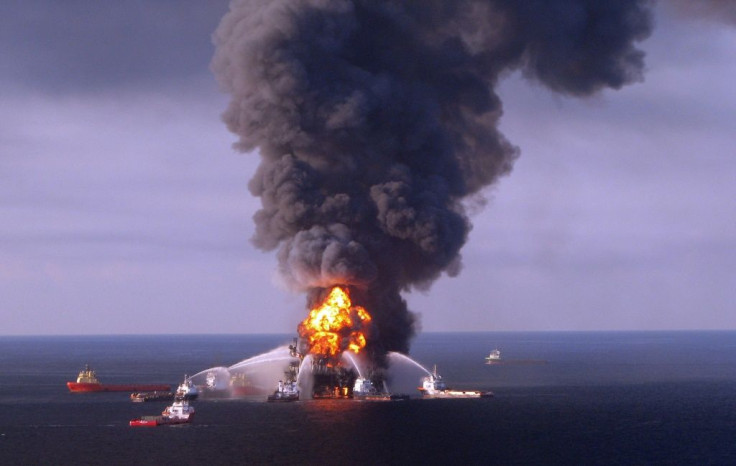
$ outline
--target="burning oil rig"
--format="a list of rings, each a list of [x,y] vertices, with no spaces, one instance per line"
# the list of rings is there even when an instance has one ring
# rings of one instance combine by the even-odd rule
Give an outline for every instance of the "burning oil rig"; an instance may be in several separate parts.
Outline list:
[[[363,307],[352,304],[347,288],[335,285],[329,291],[323,301],[311,310],[307,318],[298,325],[298,337],[290,347],[291,355],[300,359],[297,377],[301,382],[301,388],[312,392],[304,394],[313,398],[352,398],[354,386],[360,372],[351,353],[357,355],[364,349],[371,331],[371,317]],[[345,360],[350,358],[351,364]]]
[[[302,390],[306,389],[310,391],[311,398],[319,399],[324,398],[351,398],[354,384],[358,376],[355,370],[347,365],[342,361],[320,355],[305,353],[306,346],[303,339],[295,339],[294,344],[290,346],[293,356],[300,358],[298,370],[302,375],[296,375],[297,379],[303,382]]]

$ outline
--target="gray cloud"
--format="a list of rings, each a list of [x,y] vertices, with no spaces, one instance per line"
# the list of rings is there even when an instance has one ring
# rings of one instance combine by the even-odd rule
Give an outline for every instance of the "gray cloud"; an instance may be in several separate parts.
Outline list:
[[[701,18],[713,20],[730,24],[736,24],[736,3],[732,0],[664,0],[665,5],[674,7],[683,18]]]
[[[227,0],[158,0],[154,2],[143,2],[131,0],[111,1],[70,0],[61,2],[52,0],[7,0],[0,3],[0,66],[4,81],[49,92],[93,92],[118,87],[153,86],[165,79],[172,83],[196,76],[204,76],[213,50],[209,37],[226,8]]]

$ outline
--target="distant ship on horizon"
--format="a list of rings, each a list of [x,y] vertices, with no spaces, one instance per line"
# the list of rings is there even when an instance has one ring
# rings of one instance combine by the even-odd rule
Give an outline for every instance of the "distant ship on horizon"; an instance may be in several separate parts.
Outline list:
[[[500,349],[496,348],[496,349],[492,350],[489,355],[485,359],[487,364],[490,364],[501,361],[501,353]]]

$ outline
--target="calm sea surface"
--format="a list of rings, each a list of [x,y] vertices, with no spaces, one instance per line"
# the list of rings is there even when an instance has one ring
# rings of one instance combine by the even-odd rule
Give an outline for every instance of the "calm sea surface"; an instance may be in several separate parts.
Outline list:
[[[324,465],[445,464],[676,465],[736,464],[736,331],[721,332],[461,333],[422,334],[413,341],[411,357],[430,370],[435,363],[450,387],[495,391],[493,399],[423,400],[388,402],[317,400],[280,404],[265,403],[262,396],[246,400],[203,400],[195,402],[197,417],[191,425],[146,429],[128,427],[130,418],[160,412],[165,403],[130,403],[127,393],[71,394],[65,386],[87,362],[94,367],[103,383],[162,382],[176,385],[183,377],[216,366],[228,366],[290,342],[290,335],[35,337],[0,337],[0,465],[160,464],[315,464]],[[410,364],[396,365],[392,391],[415,391],[422,370]],[[485,365],[484,358],[495,346],[502,350],[504,364]]]

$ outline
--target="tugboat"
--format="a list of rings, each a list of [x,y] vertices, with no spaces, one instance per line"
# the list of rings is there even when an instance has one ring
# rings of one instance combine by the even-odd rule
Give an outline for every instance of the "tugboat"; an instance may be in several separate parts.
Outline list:
[[[184,381],[179,385],[175,394],[175,398],[188,401],[192,401],[197,399],[199,392],[197,388],[185,374]]]
[[[297,383],[300,364],[296,362],[291,362],[284,373],[286,381],[279,380],[277,388],[275,392],[267,397],[267,402],[283,402],[298,401],[300,393]]]
[[[192,422],[195,412],[194,407],[190,406],[187,400],[178,400],[165,409],[160,416],[145,416],[131,420],[128,424],[132,427],[153,427],[163,425],[169,425],[184,424]]]
[[[485,358],[486,360],[486,364],[493,364],[501,361],[501,354],[500,350],[497,348],[490,352],[489,356]]]
[[[267,397],[267,402],[282,402],[299,401],[299,390],[296,381],[289,381],[285,382],[281,380],[279,380],[277,388],[275,392]]]
[[[153,391],[170,391],[170,385],[160,384],[139,384],[109,385],[101,384],[97,378],[95,371],[91,369],[89,365],[85,365],[85,367],[78,375],[76,382],[67,382],[68,389],[72,392],[116,392],[123,391],[130,392]]]
[[[423,397],[428,398],[489,398],[494,396],[493,392],[469,391],[462,391],[449,389],[438,373],[435,365],[433,373],[430,374],[426,377],[422,378],[422,386],[418,388]]]

